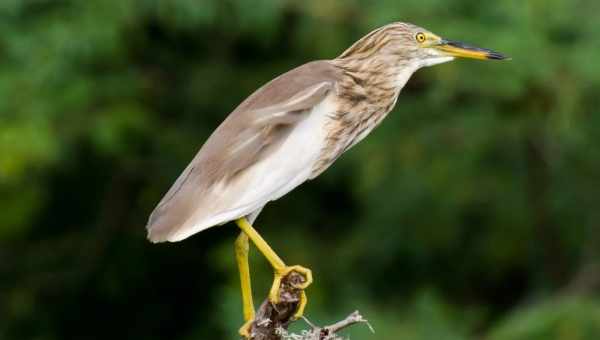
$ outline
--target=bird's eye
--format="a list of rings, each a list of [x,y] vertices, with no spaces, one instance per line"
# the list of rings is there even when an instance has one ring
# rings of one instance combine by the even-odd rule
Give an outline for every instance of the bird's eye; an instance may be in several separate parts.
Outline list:
[[[422,43],[426,41],[426,37],[424,33],[421,32],[416,34],[415,38],[417,42]]]

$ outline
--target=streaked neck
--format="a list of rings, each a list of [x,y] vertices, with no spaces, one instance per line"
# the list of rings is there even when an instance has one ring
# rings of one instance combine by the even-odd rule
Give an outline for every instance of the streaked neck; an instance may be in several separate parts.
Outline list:
[[[332,63],[340,68],[357,82],[361,85],[366,86],[370,85],[392,87],[399,89],[403,88],[414,72],[422,66],[417,63],[405,60],[395,55],[375,55],[367,58],[354,57],[352,56],[332,60]]]

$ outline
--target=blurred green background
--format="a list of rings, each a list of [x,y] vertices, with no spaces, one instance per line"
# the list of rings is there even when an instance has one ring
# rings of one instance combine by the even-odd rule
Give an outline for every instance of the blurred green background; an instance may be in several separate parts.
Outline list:
[[[345,333],[353,339],[600,340],[600,100],[600,25],[600,2],[557,0],[502,1],[382,0],[378,1],[188,0],[0,0],[0,339],[234,339],[242,318],[233,243],[238,230],[232,225],[211,229],[180,243],[153,245],[145,240],[145,224],[149,213],[215,127],[250,93],[277,75],[310,60],[333,58],[370,30],[393,21],[410,21],[441,35],[495,49],[514,57],[511,62],[460,61],[418,71],[401,94],[397,107],[377,130],[320,177],[266,208],[256,225],[286,261],[312,267],[316,281],[309,291],[308,319],[320,324],[337,321],[357,308],[370,320],[377,334],[360,325]],[[272,276],[266,261],[253,250],[252,265],[256,301],[265,298]]]

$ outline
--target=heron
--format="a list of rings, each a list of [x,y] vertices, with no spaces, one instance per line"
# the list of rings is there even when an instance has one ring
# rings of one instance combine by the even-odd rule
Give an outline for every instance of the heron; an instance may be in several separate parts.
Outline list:
[[[396,22],[376,29],[360,39],[335,59],[309,62],[277,77],[260,88],[246,99],[218,126],[152,212],[147,225],[148,237],[151,242],[178,242],[206,229],[234,221],[241,231],[235,242],[235,255],[240,275],[244,323],[239,334],[248,338],[254,314],[248,258],[250,240],[273,267],[274,279],[268,297],[271,303],[278,304],[281,280],[293,271],[301,275],[306,279],[297,288],[302,291],[295,318],[302,317],[307,301],[304,291],[313,281],[312,271],[299,265],[287,266],[252,225],[265,205],[285,195],[301,184],[322,174],[340,156],[367,136],[388,114],[395,106],[401,91],[413,73],[421,68],[451,61],[458,57],[485,60],[500,60],[507,59],[503,54],[443,38],[425,29],[409,23]]]

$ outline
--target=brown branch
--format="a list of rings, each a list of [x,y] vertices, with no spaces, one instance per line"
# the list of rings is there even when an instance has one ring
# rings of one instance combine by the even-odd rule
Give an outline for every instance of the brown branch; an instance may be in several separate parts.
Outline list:
[[[256,315],[250,331],[250,340],[281,340],[282,338],[278,331],[280,329],[287,330],[292,321],[298,305],[302,291],[295,286],[304,283],[304,277],[296,272],[292,272],[284,278],[281,283],[280,298],[280,302],[274,306],[267,298],[261,305]]]
[[[301,336],[288,335],[287,330],[290,324],[294,321],[293,318],[299,303],[302,291],[296,287],[304,282],[304,277],[296,272],[292,272],[282,280],[280,294],[280,302],[274,306],[267,298],[261,305],[250,330],[250,336],[249,340],[278,340],[287,339],[310,340],[332,340],[341,339],[335,334],[341,330],[358,323],[366,323],[373,332],[373,329],[367,320],[362,317],[358,311],[351,314],[343,320],[325,327],[318,327],[313,325],[305,319],[312,329],[304,332]]]

